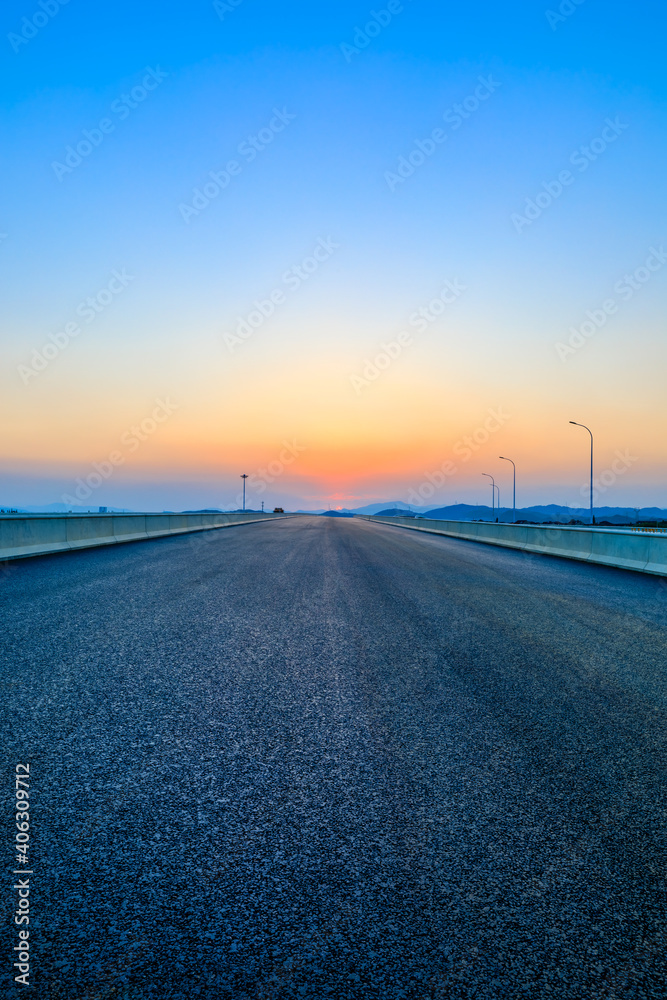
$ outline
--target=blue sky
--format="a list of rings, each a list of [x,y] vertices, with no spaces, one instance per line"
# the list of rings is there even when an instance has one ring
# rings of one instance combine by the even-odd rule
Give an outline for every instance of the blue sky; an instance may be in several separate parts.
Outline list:
[[[637,460],[604,494],[604,503],[664,504],[663,386],[665,273],[659,260],[665,213],[664,6],[585,2],[457,5],[413,0],[401,4],[329,3],[207,2],[94,5],[6,2],[0,15],[3,148],[0,205],[3,374],[3,503],[50,503],[107,456],[118,440],[166,394],[179,404],[170,418],[94,494],[92,502],[153,508],[234,503],[239,472],[263,468],[290,438],[302,442],[303,451],[266,492],[276,502],[318,505],[404,497],[450,457],[456,442],[482,424],[490,407],[504,406],[512,418],[432,500],[436,503],[483,499],[480,470],[513,448],[520,463],[523,501],[577,503],[586,470],[585,443],[573,436],[569,418],[594,425],[601,469],[611,468],[617,450],[630,448]],[[467,290],[383,371],[360,388],[352,383],[450,279]],[[25,375],[50,337],[81,319],[80,304],[101,294],[111,301],[41,371]],[[277,288],[285,298],[249,339],[231,352],[223,339]],[[232,160],[238,165],[226,186],[185,222],[184,207]],[[610,299],[617,307],[596,333],[568,353],[557,349]],[[336,247],[296,289],[284,280],[323,240]],[[650,258],[656,269],[627,298],[613,288]],[[67,149],[92,138],[89,153],[65,172]],[[544,207],[517,228],[516,220],[537,197]],[[114,271],[130,276],[120,292],[107,292]],[[396,183],[397,167],[411,157],[417,165]],[[263,135],[252,161],[245,142]],[[554,196],[564,169],[572,179]],[[455,105],[475,108],[458,120]]]

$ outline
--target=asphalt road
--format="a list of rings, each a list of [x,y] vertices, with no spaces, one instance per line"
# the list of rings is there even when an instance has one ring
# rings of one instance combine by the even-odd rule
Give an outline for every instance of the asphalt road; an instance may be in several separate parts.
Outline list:
[[[31,897],[32,995],[40,1000],[169,1000],[173,998],[392,1000],[665,998],[665,696],[667,688],[667,586],[653,577],[520,553],[356,520],[311,517],[256,524],[209,533],[24,561],[1,576],[5,871],[13,871],[11,812],[15,762],[30,762],[32,812]],[[3,898],[1,997],[27,996],[9,975],[15,900],[9,873]]]

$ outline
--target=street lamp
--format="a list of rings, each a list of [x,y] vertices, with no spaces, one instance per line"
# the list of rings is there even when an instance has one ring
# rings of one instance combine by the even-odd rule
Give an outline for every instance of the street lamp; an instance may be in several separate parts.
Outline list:
[[[492,483],[492,518],[496,517],[495,516],[495,489],[496,489],[494,477],[489,474],[483,473],[482,475],[487,477],[491,479]]]
[[[595,524],[593,501],[593,436],[591,430],[586,425],[573,421],[569,421],[569,423],[583,428],[587,430],[590,436],[590,441],[591,445],[590,452],[590,507],[591,525]]]
[[[513,524],[516,520],[516,469],[514,461],[508,458],[502,457],[504,456],[499,456],[499,459],[509,461],[513,466]]]
[[[246,500],[246,479],[249,478],[247,474],[243,474],[239,477],[243,479],[243,512],[245,512]]]

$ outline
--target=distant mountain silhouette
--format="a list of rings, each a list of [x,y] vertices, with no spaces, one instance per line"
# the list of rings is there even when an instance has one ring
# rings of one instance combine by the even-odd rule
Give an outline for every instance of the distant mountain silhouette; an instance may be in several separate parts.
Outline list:
[[[490,507],[482,505],[457,504],[434,509],[414,511],[415,516],[427,518],[448,520],[494,520],[497,516],[500,522],[512,522],[512,509],[504,507],[493,511]],[[585,508],[573,508],[555,504],[516,508],[516,519],[537,523],[554,522],[566,524],[573,520],[588,523],[590,518],[589,510]],[[611,524],[620,524],[667,519],[667,510],[654,507],[636,509],[628,507],[601,507],[594,507],[596,522],[606,521]],[[406,513],[395,509],[384,510],[384,516],[397,516]]]
[[[497,517],[501,522],[512,522],[512,509],[505,507],[494,511],[486,505],[455,504],[431,509],[412,507],[397,500],[372,503],[358,508],[343,508],[339,510],[300,510],[299,513],[324,514],[328,516],[377,515],[388,517],[406,516],[467,521],[478,520],[491,521]],[[536,523],[556,522],[566,524],[572,521],[578,521],[585,524],[589,522],[590,516],[587,508],[574,508],[556,504],[517,508],[516,519]],[[640,508],[602,506],[593,508],[597,524],[605,521],[612,525],[638,522],[667,520],[667,509],[655,507]],[[82,505],[74,507],[60,502],[46,505],[11,508],[19,513],[98,513],[97,505]],[[135,513],[136,511],[108,506],[107,513]],[[219,513],[216,508],[188,512],[184,513]],[[246,513],[256,513],[251,508],[246,508]]]
[[[396,509],[407,514],[410,510],[408,504],[397,500],[392,501],[384,501],[370,504],[356,508],[341,508],[349,513],[358,514],[366,514],[370,515],[378,513],[389,508]]]

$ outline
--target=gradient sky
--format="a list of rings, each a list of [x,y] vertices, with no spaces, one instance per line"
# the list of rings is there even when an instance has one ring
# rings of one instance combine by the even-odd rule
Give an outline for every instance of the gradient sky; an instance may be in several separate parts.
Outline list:
[[[87,503],[147,509],[237,505],[241,471],[250,474],[249,502],[316,508],[427,496],[428,506],[491,499],[483,471],[497,476],[504,506],[511,501],[511,468],[498,454],[517,461],[517,503],[587,503],[588,434],[567,421],[588,423],[595,435],[600,505],[665,506],[665,289],[667,277],[664,3],[586,0],[578,5],[539,2],[458,4],[423,0],[387,3],[248,0],[95,4],[6,0],[1,11],[0,281],[3,286],[0,505],[56,503],[102,466]],[[440,296],[447,283],[465,290],[420,329],[414,314]],[[236,329],[273,292],[279,303],[245,341]],[[224,189],[192,201],[231,160],[237,163]],[[264,136],[252,160],[249,136]],[[101,293],[96,315],[84,304]],[[392,347],[403,330],[412,342]],[[425,143],[436,128],[442,143]]]

